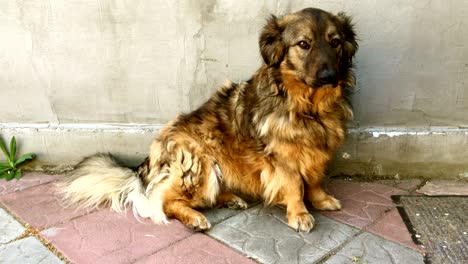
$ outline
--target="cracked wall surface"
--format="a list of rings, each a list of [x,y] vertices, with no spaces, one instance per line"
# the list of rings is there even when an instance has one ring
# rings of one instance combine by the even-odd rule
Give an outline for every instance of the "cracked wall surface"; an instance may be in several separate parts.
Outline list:
[[[464,1],[436,1],[423,0],[411,1],[299,1],[246,1],[213,0],[205,1],[102,1],[1,1],[0,6],[0,30],[2,37],[0,44],[0,92],[2,100],[1,123],[164,123],[180,112],[188,111],[197,107],[226,79],[236,81],[248,79],[261,63],[257,45],[259,30],[269,13],[280,15],[306,7],[315,6],[334,12],[345,11],[353,16],[360,41],[360,48],[356,61],[358,86],[354,97],[356,117],[355,125],[362,127],[374,126],[413,127],[446,126],[468,127],[468,45],[468,3]]]
[[[259,32],[269,14],[282,15],[312,6],[336,13],[343,10],[353,17],[360,47],[355,60],[357,84],[353,99],[355,115],[346,143],[337,153],[328,173],[334,175],[347,175],[466,178],[468,174],[468,155],[466,149],[468,130],[468,26],[468,2],[452,0],[380,1],[354,0],[265,0],[261,1],[239,0],[180,0],[168,1],[93,0],[89,1],[0,1],[0,100],[0,137],[6,140],[15,134],[23,150],[38,154],[38,159],[28,164],[32,169],[64,170],[85,156],[98,152],[110,152],[131,165],[138,165],[148,152],[148,146],[161,127],[179,113],[193,110],[203,103],[227,79],[237,82],[248,79],[262,63],[257,44]]]

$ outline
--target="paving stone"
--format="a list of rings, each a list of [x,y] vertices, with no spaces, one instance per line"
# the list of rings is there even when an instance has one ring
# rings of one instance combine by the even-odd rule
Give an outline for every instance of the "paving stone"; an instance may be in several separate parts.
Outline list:
[[[395,206],[391,198],[392,195],[401,195],[409,193],[403,190],[380,183],[356,182],[338,180],[327,182],[324,187],[331,194],[341,201],[342,205],[342,209],[337,211],[317,211],[324,215],[359,228],[365,227],[366,226],[373,222]]]
[[[0,263],[17,264],[40,264],[38,263],[48,264],[63,263],[60,259],[47,249],[37,238],[33,237],[29,237],[1,246],[0,247]]]
[[[61,204],[61,199],[60,195],[56,193],[54,183],[48,183],[5,195],[0,197],[0,201],[6,208],[20,219],[25,222],[36,228],[41,229],[52,226],[67,220],[87,213],[87,210],[79,210],[75,208],[64,208]]]
[[[421,188],[416,192],[431,196],[442,195],[468,195],[468,182],[462,181],[439,180],[435,180],[427,183]]]
[[[411,237],[411,235],[401,217],[397,209],[393,209],[382,218],[381,218],[376,222],[370,225],[366,230],[373,233],[407,247],[417,250],[421,252],[425,252],[424,248],[414,243]]]
[[[413,191],[424,181],[420,179],[409,179],[407,180],[396,181],[395,185],[394,187],[405,190],[409,192]]]
[[[137,264],[152,263],[183,264],[189,263],[206,264],[226,263],[241,264],[254,264],[256,262],[244,256],[225,245],[203,234],[195,234],[186,239],[185,239],[150,256],[138,261]]]
[[[26,189],[35,186],[55,181],[63,177],[63,175],[54,175],[37,172],[26,172],[21,179],[17,180],[5,181],[0,181],[0,196],[6,194]]]
[[[0,243],[5,243],[10,241],[18,237],[25,232],[25,228],[10,215],[4,210],[0,207]]]
[[[394,187],[400,189],[410,192],[414,191],[423,181],[422,179],[404,179],[402,180],[385,180],[373,181],[376,183],[380,183]]]
[[[323,257],[329,251],[337,247],[350,237],[358,232],[358,230],[346,225],[320,215],[316,215],[316,225],[310,233],[299,233],[287,226],[285,216],[285,209],[276,207],[263,208],[260,204],[236,215],[214,226],[207,234],[216,238],[221,241],[251,257],[263,263],[313,263]]]
[[[240,210],[236,210],[225,208],[213,208],[211,209],[207,209],[202,211],[202,212],[207,218],[212,226],[242,211]],[[257,201],[249,201],[249,208],[259,204],[259,202]]]
[[[166,225],[162,224],[158,225],[147,219],[137,219],[130,213],[117,213],[107,210],[101,210],[96,212],[77,218],[58,226],[50,228],[41,232],[41,235],[47,240],[73,263],[128,263],[149,255],[193,234],[194,233],[176,220]]]
[[[240,212],[238,211],[240,210],[234,210],[226,208],[215,208],[211,209],[204,210],[201,212],[205,215],[212,226]]]
[[[324,263],[329,264],[356,263],[364,263],[395,264],[399,263],[404,264],[410,263],[413,264],[424,263],[424,259],[422,254],[418,252],[386,240],[377,236],[367,233],[362,233],[350,242]]]

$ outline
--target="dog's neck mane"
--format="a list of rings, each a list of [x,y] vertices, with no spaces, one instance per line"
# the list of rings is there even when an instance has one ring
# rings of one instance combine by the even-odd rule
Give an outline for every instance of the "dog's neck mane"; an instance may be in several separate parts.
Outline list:
[[[285,97],[287,101],[287,110],[294,119],[294,116],[302,116],[308,118],[316,118],[323,117],[333,111],[336,111],[336,106],[343,100],[342,93],[342,81],[336,87],[328,86],[318,88],[314,88],[310,86],[303,81],[298,79],[296,75],[292,71],[283,69],[274,69],[270,68],[266,70],[269,72],[268,76],[271,80],[269,82],[270,87],[274,94]]]

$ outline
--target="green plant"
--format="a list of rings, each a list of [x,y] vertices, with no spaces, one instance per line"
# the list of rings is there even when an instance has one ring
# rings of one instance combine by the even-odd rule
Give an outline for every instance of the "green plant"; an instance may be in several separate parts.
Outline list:
[[[2,139],[0,137],[0,147],[6,158],[6,162],[0,162],[0,179],[4,178],[8,181],[15,179],[19,179],[22,177],[22,173],[18,166],[28,160],[35,158],[35,154],[31,153],[22,155],[17,161],[16,158],[16,140],[13,136],[10,142],[10,152],[8,152],[4,144]]]

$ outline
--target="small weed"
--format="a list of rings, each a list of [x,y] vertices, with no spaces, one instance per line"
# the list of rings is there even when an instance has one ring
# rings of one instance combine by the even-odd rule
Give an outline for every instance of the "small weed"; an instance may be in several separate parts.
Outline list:
[[[36,155],[31,153],[22,155],[17,161],[16,158],[16,140],[13,136],[10,142],[10,153],[4,144],[2,139],[0,137],[0,148],[2,151],[6,158],[6,162],[0,162],[0,179],[5,179],[9,181],[13,179],[19,179],[22,177],[22,173],[18,166],[28,160],[34,159]]]
[[[367,264],[367,262],[363,260],[359,257],[358,256],[354,256],[351,258],[352,262],[356,263]]]

